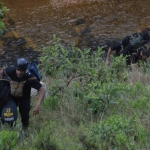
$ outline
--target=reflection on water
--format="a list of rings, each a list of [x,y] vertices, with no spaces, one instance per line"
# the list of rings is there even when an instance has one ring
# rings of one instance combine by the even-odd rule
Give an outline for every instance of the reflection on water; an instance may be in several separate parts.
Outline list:
[[[150,27],[150,1],[132,0],[121,0],[123,1],[115,0],[89,0],[87,3],[87,0],[31,0],[14,0],[16,1],[8,0],[2,0],[5,4],[10,10],[6,20],[7,24],[9,27],[8,31],[5,35],[5,37],[9,37],[24,38],[26,41],[26,48],[31,47],[35,50],[39,50],[43,47],[49,45],[52,40],[53,33],[54,34],[65,43],[75,44],[81,47],[91,47],[94,49],[99,45],[103,45],[108,42],[114,39],[121,39],[128,34],[138,31],[146,27]],[[2,47],[0,50],[4,50]]]

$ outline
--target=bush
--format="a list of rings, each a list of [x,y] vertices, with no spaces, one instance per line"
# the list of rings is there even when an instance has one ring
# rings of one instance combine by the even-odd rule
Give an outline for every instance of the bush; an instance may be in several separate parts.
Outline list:
[[[18,134],[16,132],[12,131],[1,130],[3,131],[0,132],[0,150],[9,150],[13,148],[15,148],[17,139],[18,138]]]
[[[50,105],[54,108],[57,105],[58,101],[62,101],[63,97],[67,97],[68,93],[68,88],[73,91],[69,91],[70,95],[74,95],[75,100],[77,96],[81,100],[80,102],[86,105],[88,104],[88,108],[94,112],[103,111],[108,104],[113,101],[117,101],[118,93],[119,89],[116,87],[114,87],[114,83],[115,83],[120,79],[124,78],[125,75],[123,71],[124,69],[123,65],[125,61],[121,56],[115,59],[112,64],[112,68],[106,67],[102,57],[104,52],[100,47],[96,52],[91,53],[89,49],[85,49],[81,50],[73,46],[64,46],[57,40],[54,35],[54,42],[49,46],[41,50],[42,56],[40,57],[41,63],[42,72],[44,72],[47,77],[52,79],[49,88],[49,98],[45,102],[46,105]],[[51,105],[56,105],[54,107]]]
[[[58,150],[58,146],[57,141],[53,138],[53,134],[52,134],[54,129],[53,129],[54,127],[54,123],[52,122],[50,122],[50,125],[45,127],[46,128],[41,129],[39,133],[40,134],[37,134],[33,142],[32,148],[39,150],[39,149],[46,150],[50,149],[53,150]]]
[[[5,28],[6,28],[5,24],[2,20],[5,16],[5,15],[9,10],[5,5],[4,7],[4,3],[0,2],[0,35],[1,37],[3,33]]]
[[[138,148],[142,145],[146,138],[146,134],[143,128],[139,123],[137,119],[133,118],[126,119],[117,115],[115,115],[107,119],[109,120],[102,121],[99,123],[98,124],[96,123],[89,129],[87,129],[85,141],[85,145],[87,148],[90,147],[94,147],[97,149],[103,150],[104,149],[115,149],[134,150],[136,146]]]

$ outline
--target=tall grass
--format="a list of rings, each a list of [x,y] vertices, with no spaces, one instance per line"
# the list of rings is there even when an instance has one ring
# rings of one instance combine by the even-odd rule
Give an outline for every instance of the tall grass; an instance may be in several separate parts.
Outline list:
[[[102,59],[103,51],[99,47],[99,50],[91,54],[89,49],[81,50],[72,46],[63,47],[55,38],[54,41],[49,47],[42,49],[41,64],[39,67],[43,76],[43,80],[46,84],[47,90],[47,96],[44,100],[40,108],[40,114],[37,116],[33,116],[32,113],[33,109],[31,111],[29,132],[28,136],[20,130],[20,117],[17,121],[17,126],[11,130],[19,136],[15,136],[16,144],[12,145],[12,149],[17,150],[23,149],[36,150],[106,150],[104,149],[113,150],[146,150],[150,148],[149,142],[150,138],[149,118],[150,114],[150,103],[149,99],[150,95],[149,76],[149,67],[143,72],[142,68],[135,74],[133,74],[130,69],[126,67],[125,60],[122,56],[113,59],[111,67],[107,67]],[[31,99],[33,108],[37,99],[35,97]],[[6,138],[5,142],[3,141],[3,146],[7,145],[8,142]],[[134,77],[136,74],[137,78]]]

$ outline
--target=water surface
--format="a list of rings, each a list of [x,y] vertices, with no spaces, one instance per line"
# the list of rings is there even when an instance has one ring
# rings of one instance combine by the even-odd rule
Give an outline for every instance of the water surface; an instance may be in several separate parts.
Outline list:
[[[37,51],[46,46],[49,45],[52,40],[53,34],[54,34],[65,43],[74,44],[80,47],[90,47],[90,46],[94,48],[98,45],[103,45],[114,39],[121,40],[125,36],[134,32],[140,31],[141,29],[150,27],[150,1],[132,0],[79,0],[26,0],[14,0],[16,1],[8,0],[1,0],[10,10],[5,20],[8,26],[8,31],[5,35],[5,45],[0,47],[3,56],[5,54],[5,59],[13,59],[10,57],[14,56],[13,58],[17,57],[18,51],[20,56],[25,55],[26,57],[30,55],[32,59],[32,50]],[[26,40],[26,44],[20,47],[22,48],[16,50],[12,47],[8,46],[8,39],[6,41],[6,38],[10,38],[22,38]],[[27,49],[32,48],[29,53]],[[37,52],[34,58],[38,56]]]

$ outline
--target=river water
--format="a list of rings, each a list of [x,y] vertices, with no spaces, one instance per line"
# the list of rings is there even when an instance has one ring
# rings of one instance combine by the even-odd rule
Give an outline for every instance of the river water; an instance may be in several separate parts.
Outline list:
[[[141,30],[141,29],[150,27],[150,1],[148,0],[143,1],[139,0],[31,0],[1,0],[10,10],[5,19],[4,20],[7,26],[7,30],[1,40],[0,53],[1,51],[0,62],[8,64],[11,60],[13,60],[17,57],[26,57],[30,60],[32,59],[36,59],[39,55],[38,51],[44,47],[49,45],[52,41],[53,35],[54,35],[64,43],[75,44],[82,48],[86,47],[90,47],[94,49],[99,45],[106,45],[110,43],[114,39],[120,40],[127,35]]]

